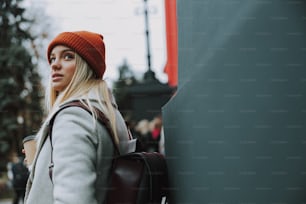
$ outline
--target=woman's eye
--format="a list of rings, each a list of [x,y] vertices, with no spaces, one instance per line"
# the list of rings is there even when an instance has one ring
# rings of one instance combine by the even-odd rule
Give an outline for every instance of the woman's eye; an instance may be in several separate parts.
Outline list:
[[[69,60],[74,59],[74,54],[66,54],[64,57],[65,60]]]
[[[49,59],[50,63],[53,63],[55,61],[55,57],[50,57]]]

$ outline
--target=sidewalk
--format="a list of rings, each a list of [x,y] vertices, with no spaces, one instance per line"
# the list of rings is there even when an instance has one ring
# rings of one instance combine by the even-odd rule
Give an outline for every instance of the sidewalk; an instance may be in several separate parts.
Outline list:
[[[1,199],[0,202],[0,204],[12,204],[12,201],[9,199]]]

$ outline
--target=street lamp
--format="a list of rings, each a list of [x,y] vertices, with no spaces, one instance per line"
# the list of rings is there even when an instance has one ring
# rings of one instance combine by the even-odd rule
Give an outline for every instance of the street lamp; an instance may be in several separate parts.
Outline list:
[[[152,71],[151,64],[151,55],[150,38],[149,26],[148,9],[148,5],[147,0],[144,0],[144,8],[145,26],[146,43],[147,53],[147,70],[144,75],[144,80],[147,81],[156,80],[155,75],[156,74]]]

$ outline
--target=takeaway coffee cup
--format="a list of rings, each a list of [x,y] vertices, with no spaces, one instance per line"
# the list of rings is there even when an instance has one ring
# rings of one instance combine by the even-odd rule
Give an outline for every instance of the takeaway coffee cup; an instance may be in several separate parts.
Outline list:
[[[32,163],[33,162],[36,151],[36,144],[35,135],[31,135],[26,137],[23,139],[23,144],[25,153],[25,157],[27,165],[30,166]]]

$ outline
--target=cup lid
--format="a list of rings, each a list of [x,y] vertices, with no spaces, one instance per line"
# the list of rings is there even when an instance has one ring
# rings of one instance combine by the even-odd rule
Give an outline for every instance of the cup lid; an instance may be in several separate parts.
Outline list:
[[[21,141],[24,143],[31,140],[35,140],[36,136],[34,135],[31,135],[24,137],[25,138]]]

